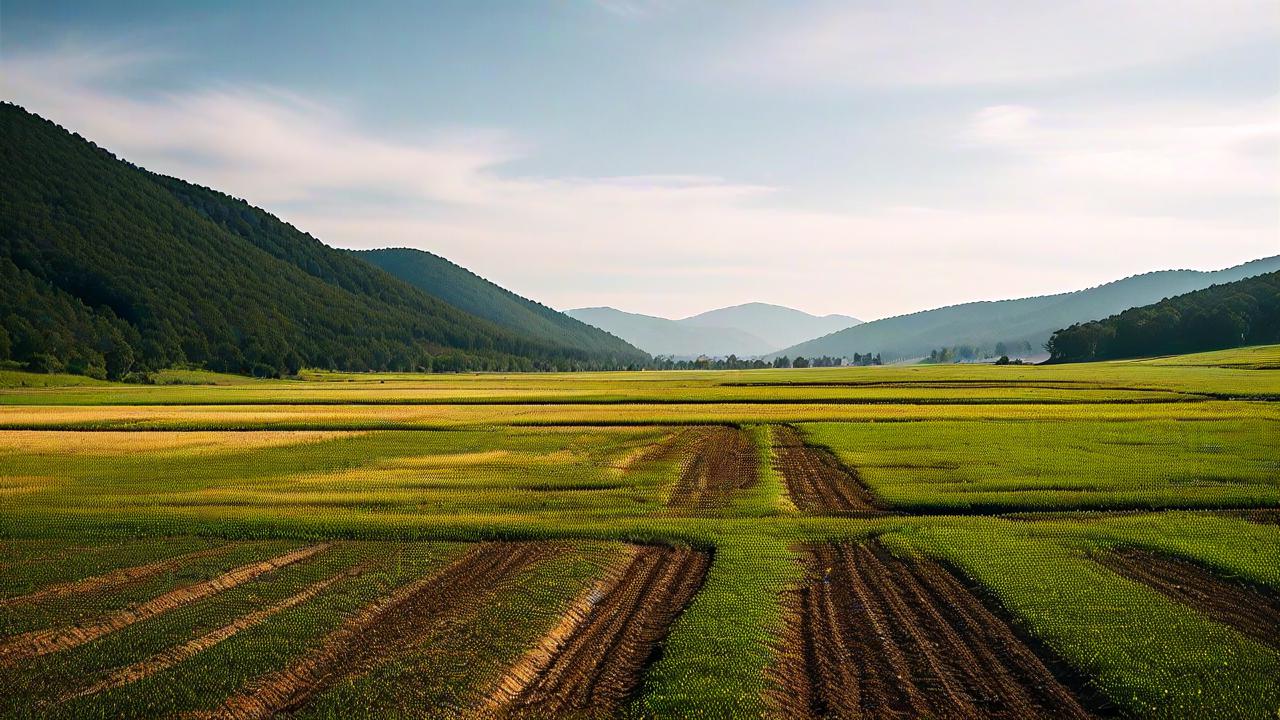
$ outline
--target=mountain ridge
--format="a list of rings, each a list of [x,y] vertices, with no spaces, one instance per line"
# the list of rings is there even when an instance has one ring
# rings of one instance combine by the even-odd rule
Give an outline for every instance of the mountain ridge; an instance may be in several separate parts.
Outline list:
[[[760,302],[751,302],[716,309],[679,319],[672,319],[620,310],[605,306],[569,309],[564,313],[618,336],[654,355],[688,358],[700,356],[724,357],[732,354],[741,357],[755,357],[769,353],[797,340],[810,338],[859,323],[859,319],[839,314],[817,316],[784,306]]]
[[[464,267],[432,252],[413,248],[397,247],[349,251],[358,258],[374,265],[424,292],[460,309],[511,330],[529,332],[592,352],[616,355],[620,364],[647,362],[647,354],[618,337],[500,286]]]
[[[925,356],[933,349],[966,344],[989,348],[998,343],[1031,347],[1037,353],[1054,331],[1076,323],[1098,319],[1124,310],[1200,289],[1216,283],[1227,282],[1280,269],[1280,256],[1272,256],[1213,271],[1182,270],[1160,270],[1134,275],[1075,291],[1012,299],[972,301],[875,320],[786,348],[769,356],[823,355],[849,356],[855,353],[882,353],[886,360]]]
[[[0,175],[5,179],[0,205],[0,359],[30,368],[116,378],[185,363],[242,374],[289,375],[304,366],[353,370],[504,370],[616,368],[615,358],[502,327],[442,301],[236,197],[141,168],[46,119],[8,102],[0,104]]]

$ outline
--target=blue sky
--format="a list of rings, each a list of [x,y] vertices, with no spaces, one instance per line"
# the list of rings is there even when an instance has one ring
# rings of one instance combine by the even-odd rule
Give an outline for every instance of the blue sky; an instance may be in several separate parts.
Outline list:
[[[1174,267],[1216,268],[1280,252],[1280,12],[1272,1],[1162,2],[697,2],[678,0],[404,3],[6,2],[0,6],[0,88],[5,96],[147,167],[221,189],[269,209],[331,244],[344,247],[413,246],[437,252],[521,293],[560,308],[597,305],[675,317],[753,300],[873,318],[958,302],[1078,289],[1137,272]]]

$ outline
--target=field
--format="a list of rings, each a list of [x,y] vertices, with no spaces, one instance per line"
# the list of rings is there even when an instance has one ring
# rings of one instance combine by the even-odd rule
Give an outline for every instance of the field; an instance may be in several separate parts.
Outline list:
[[[0,716],[21,718],[132,717],[248,718],[296,717],[1277,718],[1280,696],[1280,346],[1148,360],[1038,367],[936,366],[699,372],[437,375],[305,373],[300,380],[264,381],[187,371],[163,374],[158,385],[128,385],[0,370],[0,500]]]

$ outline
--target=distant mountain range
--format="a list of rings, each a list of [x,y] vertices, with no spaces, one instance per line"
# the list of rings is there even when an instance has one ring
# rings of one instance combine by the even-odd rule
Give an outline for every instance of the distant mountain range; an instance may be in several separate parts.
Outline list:
[[[755,302],[713,310],[679,320],[625,312],[607,307],[570,309],[566,314],[619,337],[651,354],[687,358],[702,355],[720,357],[734,354],[742,358],[763,355],[803,340],[859,324],[859,319],[843,315],[816,316],[783,306]]]
[[[1043,353],[1043,345],[1054,331],[1074,324],[1103,318],[1128,309],[1219,284],[1280,270],[1280,256],[1273,256],[1218,271],[1168,270],[1137,275],[1088,289],[1067,293],[1010,300],[973,302],[873,321],[792,346],[773,354],[779,356],[851,356],[855,353],[879,353],[887,360],[927,356],[932,349],[969,345],[990,349],[1000,342],[1011,348],[1031,346],[1033,353]]]
[[[33,369],[113,377],[186,363],[232,372],[274,376],[310,367],[356,370],[509,370],[616,368],[647,363],[648,355],[620,341],[505,291],[433,256],[390,254],[378,258],[411,282],[406,282],[349,252],[335,249],[266,212],[228,195],[144,170],[15,105],[0,102],[0,309],[0,358]]]

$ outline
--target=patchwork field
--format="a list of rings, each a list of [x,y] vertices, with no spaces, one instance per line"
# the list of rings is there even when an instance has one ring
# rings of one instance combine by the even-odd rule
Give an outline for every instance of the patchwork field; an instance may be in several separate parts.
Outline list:
[[[296,381],[260,381],[186,371],[161,376],[162,385],[126,386],[76,378],[0,372],[0,668],[0,717],[597,717],[1008,718],[1043,717],[1276,718],[1280,706],[1280,346],[1150,360],[1038,367],[938,366],[744,371],[497,375],[353,375],[313,372]]]

